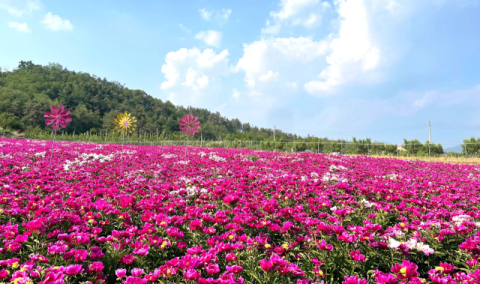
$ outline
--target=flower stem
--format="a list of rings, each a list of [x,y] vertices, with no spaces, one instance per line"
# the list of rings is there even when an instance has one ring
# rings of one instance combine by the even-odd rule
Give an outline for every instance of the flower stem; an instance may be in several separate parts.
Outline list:
[[[53,155],[54,148],[56,135],[56,129],[54,132],[54,138],[52,146],[51,156],[49,164],[49,168],[50,170],[51,166]]]
[[[185,153],[185,160],[188,164],[187,156],[188,142],[188,133],[187,135],[187,139]]]
[[[124,144],[124,135],[125,137],[123,130],[122,133],[122,145],[121,160],[121,167],[123,173],[123,160]]]

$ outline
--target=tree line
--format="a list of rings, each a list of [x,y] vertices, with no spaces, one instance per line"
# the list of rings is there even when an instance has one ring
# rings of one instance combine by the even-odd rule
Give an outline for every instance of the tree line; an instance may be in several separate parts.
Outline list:
[[[228,136],[245,140],[255,140],[259,141],[273,136],[273,129],[261,128],[242,122],[238,119],[231,119],[221,116],[219,112],[211,112],[206,109],[180,106],[175,106],[169,101],[154,98],[141,90],[132,90],[117,82],[112,82],[87,73],[71,71],[59,64],[53,63],[44,66],[35,64],[30,61],[21,61],[16,69],[12,71],[0,70],[0,128],[25,131],[35,128],[45,129],[43,113],[48,110],[50,105],[57,105],[62,104],[72,111],[71,115],[73,119],[66,131],[70,133],[88,133],[99,134],[109,132],[114,128],[113,121],[117,114],[127,111],[134,114],[137,119],[137,131],[139,136],[145,133],[172,137],[179,136],[178,120],[186,114],[192,114],[200,120],[202,127],[198,135],[207,140],[221,140]],[[276,137],[291,140],[299,139],[297,135],[276,130]]]
[[[143,91],[129,89],[119,82],[109,81],[87,73],[72,71],[55,62],[44,66],[35,64],[30,61],[21,61],[16,69],[9,71],[0,69],[0,134],[13,130],[38,136],[46,131],[43,114],[48,110],[49,106],[62,104],[72,111],[71,115],[73,119],[68,128],[61,133],[66,135],[85,134],[101,137],[115,137],[113,121],[117,114],[127,111],[134,114],[138,121],[136,133],[130,139],[140,138],[154,140],[184,140],[178,126],[179,119],[186,114],[192,114],[200,120],[201,128],[196,139],[202,138],[206,141],[223,141],[240,144],[244,141],[255,141],[257,147],[267,150],[329,152],[335,152],[349,154],[367,154],[371,153],[425,155],[431,154],[438,155],[443,154],[442,144],[421,143],[417,140],[405,140],[402,147],[375,142],[370,139],[334,140],[309,136],[305,138],[279,130],[275,131],[275,141],[273,141],[274,130],[269,128],[261,128],[242,122],[238,119],[228,119],[219,113],[200,108],[176,106],[169,101],[154,98]],[[467,145],[464,150],[474,154],[480,152],[480,146]]]

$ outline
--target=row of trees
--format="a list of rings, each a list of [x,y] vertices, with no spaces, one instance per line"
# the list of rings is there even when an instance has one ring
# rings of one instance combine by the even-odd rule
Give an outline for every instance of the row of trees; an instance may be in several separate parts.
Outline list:
[[[178,123],[181,117],[188,113],[198,117],[202,126],[199,135],[208,140],[221,140],[228,135],[240,139],[263,140],[273,135],[273,129],[259,128],[243,122],[237,119],[231,119],[221,116],[219,112],[211,112],[205,109],[197,108],[186,108],[174,105],[170,102],[154,98],[140,90],[132,90],[117,82],[111,82],[86,73],[70,71],[59,64],[50,64],[46,66],[36,65],[29,61],[21,61],[16,69],[12,71],[0,71],[0,128],[18,130],[23,132],[36,127],[44,128],[44,120],[43,115],[50,105],[57,105],[61,104],[72,111],[72,122],[67,129],[69,133],[83,133],[87,132],[100,135],[113,129],[113,121],[118,113],[127,111],[135,114],[138,121],[137,126],[138,134],[173,136],[179,132]],[[276,131],[276,137],[292,140],[297,139],[297,135]]]
[[[202,126],[196,138],[208,141],[222,141],[233,146],[242,145],[248,141],[253,141],[252,147],[265,150],[331,152],[350,154],[423,155],[440,155],[444,152],[441,144],[422,143],[417,140],[405,140],[401,147],[374,142],[370,139],[330,140],[326,138],[310,137],[304,138],[277,129],[275,133],[276,141],[273,141],[273,129],[255,127],[236,119],[227,119],[217,112],[213,113],[205,109],[176,106],[169,102],[154,98],[140,90],[132,90],[117,82],[112,82],[86,73],[71,71],[58,64],[36,65],[29,61],[21,61],[16,69],[12,71],[0,70],[0,136],[14,130],[25,133],[32,137],[47,136],[43,115],[50,105],[62,104],[72,110],[72,121],[64,135],[64,139],[80,139],[80,136],[99,140],[114,139],[113,121],[118,113],[126,111],[134,113],[138,120],[137,133],[130,138],[153,141],[166,140],[184,140],[178,126],[179,119],[187,113],[198,117]],[[472,155],[480,153],[480,139],[471,138],[464,141],[466,143],[478,143],[462,145],[463,152]]]

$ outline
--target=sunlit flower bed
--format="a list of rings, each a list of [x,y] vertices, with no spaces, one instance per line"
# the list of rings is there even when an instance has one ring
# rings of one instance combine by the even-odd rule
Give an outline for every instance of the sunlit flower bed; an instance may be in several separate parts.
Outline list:
[[[330,155],[274,153],[235,149],[190,148],[186,160],[184,147],[125,146],[122,156],[120,145],[107,145],[72,143],[56,143],[52,169],[48,169],[52,142],[0,139],[0,231],[2,243],[0,250],[0,282],[27,283],[80,283],[84,282],[131,283],[307,283],[322,282],[351,284],[362,283],[480,283],[480,271],[478,261],[480,256],[479,209],[479,168],[472,166]]]

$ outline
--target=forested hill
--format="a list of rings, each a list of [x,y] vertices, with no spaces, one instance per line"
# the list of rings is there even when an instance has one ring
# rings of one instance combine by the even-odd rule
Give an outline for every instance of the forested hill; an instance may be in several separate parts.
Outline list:
[[[108,81],[87,73],[71,71],[58,64],[49,64],[48,66],[36,65],[29,61],[21,61],[17,69],[10,71],[0,70],[0,126],[6,129],[25,131],[30,128],[45,127],[43,114],[49,110],[49,106],[61,104],[72,111],[72,121],[66,130],[69,133],[83,133],[90,131],[97,133],[113,129],[113,121],[118,113],[126,111],[131,112],[138,120],[138,129],[139,133],[167,135],[171,137],[179,136],[179,126],[178,122],[183,115],[190,114],[198,117],[201,122],[201,133],[204,139],[210,140],[229,139],[254,140],[263,140],[273,138],[273,130],[255,127],[247,123],[243,123],[236,119],[228,119],[221,116],[219,112],[214,113],[205,109],[177,107],[170,102],[154,98],[141,90],[132,90],[125,87],[121,83]],[[297,136],[277,130],[275,138],[285,140],[297,139]]]

